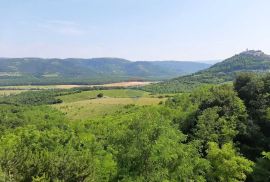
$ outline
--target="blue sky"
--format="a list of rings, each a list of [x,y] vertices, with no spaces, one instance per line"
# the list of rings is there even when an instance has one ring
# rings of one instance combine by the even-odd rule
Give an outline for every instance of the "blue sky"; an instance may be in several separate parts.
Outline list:
[[[0,57],[81,57],[85,58],[96,57],[120,57],[133,60],[208,60],[223,59],[231,56],[246,49],[260,49],[270,54],[270,0],[265,0],[0,0]]]

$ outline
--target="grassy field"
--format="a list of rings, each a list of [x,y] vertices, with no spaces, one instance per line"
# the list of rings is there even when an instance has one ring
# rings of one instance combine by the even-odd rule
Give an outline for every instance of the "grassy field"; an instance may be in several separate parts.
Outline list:
[[[125,89],[115,89],[111,90],[103,90],[85,91],[80,93],[58,97],[66,103],[74,102],[78,101],[89,100],[96,98],[96,96],[100,93],[102,93],[103,94],[105,98],[130,98],[145,97],[149,96],[149,93],[147,92],[137,90]]]
[[[0,90],[0,96],[6,96],[14,94],[18,94],[26,90]]]
[[[139,106],[146,105],[157,105],[160,101],[164,101],[166,99],[152,98],[145,98],[141,97],[143,98],[132,99],[134,98],[104,98],[88,100],[79,101],[67,103],[63,103],[52,106],[66,114],[67,117],[73,120],[87,119],[94,118],[99,116],[103,116],[114,113],[115,112],[124,108],[126,104],[127,105],[130,104],[141,105]]]
[[[97,117],[101,117],[105,115],[111,114],[121,110],[125,109],[127,105],[135,105],[139,106],[148,105],[156,105],[163,101],[167,99],[164,95],[152,95],[149,93],[144,91],[131,89],[111,89],[109,90],[99,90],[85,91],[68,95],[59,96],[58,98],[62,100],[64,103],[54,105],[50,105],[56,108],[65,113],[68,118],[72,120],[80,120]],[[17,86],[3,87],[7,90],[0,90],[0,96],[5,96],[13,94],[17,94],[25,91],[38,89],[36,90],[43,90],[55,88],[70,88],[74,86],[69,85],[65,85],[65,87],[61,87],[60,85],[51,86],[50,84],[46,86]],[[101,93],[103,94],[103,98],[97,98],[97,95]],[[12,90],[8,90],[9,87]]]
[[[103,116],[114,113],[120,110],[123,110],[127,105],[132,104],[140,106],[147,105],[156,105],[163,101],[167,100],[164,98],[157,98],[150,96],[148,92],[141,91],[137,90],[123,89],[115,89],[111,90],[105,90],[85,91],[80,93],[58,97],[63,100],[63,103],[54,105],[53,106],[61,111],[66,114],[67,117],[73,120],[89,119],[92,118]],[[103,93],[103,98],[97,98],[97,94]]]

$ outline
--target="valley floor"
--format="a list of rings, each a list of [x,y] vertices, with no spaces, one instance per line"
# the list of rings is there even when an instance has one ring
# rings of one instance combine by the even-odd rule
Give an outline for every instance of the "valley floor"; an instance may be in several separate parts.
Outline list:
[[[148,85],[152,83],[156,83],[157,82],[141,81],[129,81],[125,82],[119,82],[111,83],[96,85],[77,85],[73,84],[67,85],[60,85],[62,84],[56,85],[30,85],[12,86],[0,86],[0,91],[1,89],[10,90],[33,90],[38,89],[36,90],[47,89],[67,89],[81,87],[92,87],[96,86],[109,87],[126,87],[141,86]]]

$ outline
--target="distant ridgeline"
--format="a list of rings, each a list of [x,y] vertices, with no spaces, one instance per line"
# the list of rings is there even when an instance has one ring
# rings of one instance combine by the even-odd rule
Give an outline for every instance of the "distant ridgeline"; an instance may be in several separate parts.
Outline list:
[[[225,60],[221,62],[215,64],[209,68],[205,69],[189,75],[179,77],[166,81],[156,84],[149,85],[144,87],[143,89],[149,91],[159,93],[174,93],[178,92],[189,91],[194,88],[198,87],[199,85],[206,84],[216,84],[223,83],[234,80],[237,74],[244,72],[249,72],[264,73],[269,72],[270,68],[270,56],[261,51],[249,50],[244,52],[243,52]]]
[[[111,82],[142,80],[163,80],[173,78],[178,76],[192,73],[209,67],[211,65],[207,64],[194,62],[170,61],[142,61],[132,62],[124,59],[114,58],[104,58],[82,59],[73,58],[65,59],[19,58],[0,58],[0,85],[17,85],[34,84],[38,85],[53,84],[99,84]]]

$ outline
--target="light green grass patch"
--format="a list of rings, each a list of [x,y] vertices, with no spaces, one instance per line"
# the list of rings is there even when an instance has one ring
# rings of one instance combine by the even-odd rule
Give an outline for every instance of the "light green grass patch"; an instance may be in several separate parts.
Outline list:
[[[18,94],[27,90],[0,90],[0,96],[6,96]]]
[[[113,89],[111,90],[102,90],[86,91],[79,93],[70,95],[60,96],[59,98],[64,101],[62,102],[68,103],[73,102],[86,100],[90,100],[96,98],[99,93],[103,93],[104,97],[115,98],[132,98],[145,97],[149,96],[149,93],[144,91],[127,89]]]
[[[57,104],[52,106],[54,107],[65,113],[68,118],[74,120],[79,120],[95,118],[95,117],[108,115],[113,113],[121,109],[126,105],[130,104],[141,105],[139,106],[146,105],[157,105],[160,101],[164,101],[166,99],[152,98],[147,98],[141,97],[143,98],[104,98],[78,101],[74,102]]]

